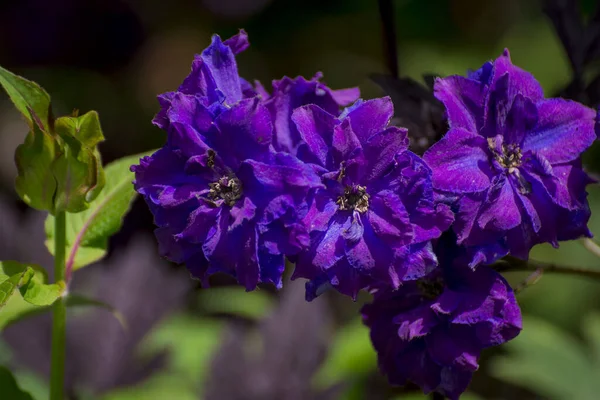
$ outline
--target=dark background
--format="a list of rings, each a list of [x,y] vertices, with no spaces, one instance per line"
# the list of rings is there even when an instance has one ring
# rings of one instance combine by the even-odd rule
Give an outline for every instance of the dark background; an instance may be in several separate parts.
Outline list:
[[[121,232],[111,239],[111,252],[105,260],[76,274],[73,290],[92,294],[121,310],[130,324],[125,332],[110,314],[102,311],[70,313],[68,357],[68,384],[71,398],[117,400],[140,399],[423,399],[413,388],[392,389],[376,371],[375,355],[356,313],[361,304],[332,294],[307,305],[302,298],[302,283],[289,284],[279,297],[269,288],[246,294],[241,289],[228,287],[204,290],[180,268],[159,259],[152,233],[152,219],[144,204],[138,198]],[[365,99],[385,93],[368,76],[388,72],[381,20],[376,0],[181,0],[159,1],[111,0],[5,0],[0,3],[0,65],[39,83],[51,94],[56,115],[68,114],[73,109],[99,111],[106,141],[99,146],[105,162],[162,146],[165,134],[149,122],[158,108],[156,94],[175,89],[188,73],[194,54],[206,47],[213,32],[226,38],[243,28],[248,32],[252,47],[237,58],[241,77],[260,80],[269,90],[271,79],[323,72],[327,84],[334,89],[359,85]],[[509,48],[514,63],[534,73],[550,97],[559,93],[595,106],[600,94],[594,85],[598,70],[595,53],[583,60],[576,57],[588,36],[577,36],[586,24],[600,36],[595,0],[581,1],[579,10],[555,14],[554,22],[543,13],[543,2],[510,0],[393,0],[400,76],[423,83],[422,74],[463,74]],[[504,349],[487,351],[468,395],[472,398],[499,399],[600,399],[600,285],[575,277],[547,276],[518,296],[525,315],[525,333]],[[11,185],[16,174],[12,154],[27,132],[26,125],[3,94],[0,98],[0,258],[36,262],[50,268],[52,262],[43,245],[43,214],[27,210],[18,200]],[[0,350],[0,361],[16,369],[19,383],[38,399],[46,399],[49,352],[49,319],[44,316],[7,328]],[[597,269],[600,263],[577,242],[564,244],[558,252],[544,245],[533,250],[532,258]],[[600,191],[596,185],[589,188],[592,210],[600,209]],[[600,168],[594,148],[585,158],[591,172]],[[600,219],[592,215],[591,230],[600,235]],[[508,281],[518,283],[525,277],[513,272]],[[550,3],[566,7],[577,2],[556,0]],[[213,283],[220,287],[231,282],[218,277]]]

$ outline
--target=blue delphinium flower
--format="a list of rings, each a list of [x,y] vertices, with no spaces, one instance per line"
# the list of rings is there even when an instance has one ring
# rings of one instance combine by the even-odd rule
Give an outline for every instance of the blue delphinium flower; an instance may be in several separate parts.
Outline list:
[[[465,391],[472,377],[473,372],[477,370],[480,353],[484,348],[499,345],[517,336],[522,328],[521,314],[512,290],[502,276],[487,266],[481,266],[474,271],[465,265],[451,261],[447,265],[443,255],[439,254],[441,267],[425,278],[416,281],[404,283],[398,290],[383,289],[375,291],[373,302],[362,308],[363,321],[370,329],[371,340],[378,354],[379,367],[393,385],[403,385],[410,381],[418,385],[426,393],[436,391],[451,399],[458,399],[461,393]]]
[[[444,138],[430,148],[423,157],[433,171],[433,187],[445,199],[455,204],[457,213],[454,227],[459,243],[470,248],[472,254],[471,267],[483,263],[490,263],[509,252],[515,256],[526,259],[533,245],[546,242],[558,247],[558,241],[575,239],[582,236],[592,236],[586,225],[590,215],[585,187],[591,181],[581,168],[580,154],[595,141],[594,126],[595,111],[578,103],[562,99],[545,99],[541,87],[532,75],[513,65],[507,51],[494,61],[487,63],[467,77],[453,76],[435,81],[435,96],[445,104],[450,129]]]
[[[312,199],[310,209],[304,220],[310,232],[310,248],[297,255],[294,278],[301,277],[311,280],[307,285],[307,299],[312,299],[330,285],[342,293],[355,297],[360,290],[376,283],[385,284],[397,289],[403,281],[417,279],[429,273],[437,265],[430,242],[448,228],[454,217],[447,206],[434,203],[430,177],[431,171],[419,157],[407,150],[408,143],[406,130],[388,125],[393,113],[391,101],[388,97],[366,101],[359,101],[344,111],[339,118],[314,105],[297,108],[292,117],[302,141],[296,150],[298,157],[311,165],[321,177],[325,187],[317,190]]]
[[[314,170],[290,154],[274,151],[272,146],[273,126],[270,113],[258,95],[238,76],[235,54],[248,46],[244,31],[225,42],[215,35],[210,46],[196,57],[190,74],[178,90],[160,97],[162,108],[154,122],[168,132],[166,145],[131,169],[135,172],[135,188],[145,199],[154,215],[161,254],[174,262],[185,263],[193,275],[205,281],[209,273],[224,272],[233,275],[250,291],[260,282],[270,282],[280,288],[285,255],[295,254],[308,244],[308,232],[299,220],[307,211],[306,197],[310,190],[322,186]]]

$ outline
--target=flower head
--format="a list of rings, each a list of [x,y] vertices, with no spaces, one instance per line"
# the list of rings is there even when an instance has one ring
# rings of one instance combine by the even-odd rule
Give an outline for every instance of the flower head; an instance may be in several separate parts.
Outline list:
[[[520,311],[511,288],[498,273],[484,265],[474,271],[465,266],[444,266],[442,271],[437,270],[426,278],[404,284],[397,291],[385,289],[376,292],[373,303],[365,305],[362,310],[364,323],[370,328],[371,340],[378,354],[380,368],[392,384],[403,385],[410,381],[421,387],[425,393],[436,391],[456,400],[467,387],[474,371],[478,369],[478,359],[483,348],[501,344],[517,336],[522,326]]]
[[[455,76],[437,80],[435,84],[435,96],[445,104],[450,129],[446,136],[427,151],[423,157],[433,171],[433,185],[442,197],[454,203],[457,211],[454,227],[459,243],[469,247],[472,254],[471,267],[481,263],[490,263],[509,252],[518,257],[526,259],[532,246],[546,241],[557,247],[560,240],[568,240],[591,235],[586,225],[590,215],[585,187],[591,181],[582,169],[579,157],[594,141],[594,111],[576,102],[560,99],[545,99],[539,83],[528,73],[512,65],[507,49],[499,59],[485,64],[467,77]]]
[[[158,226],[156,233],[162,255],[176,262],[185,263],[194,276],[203,279],[215,272],[225,272],[234,276],[250,291],[260,282],[270,282],[279,287],[284,266],[284,255],[295,254],[308,243],[308,234],[299,220],[306,211],[306,196],[311,189],[321,186],[319,179],[312,169],[289,154],[272,151],[273,128],[270,113],[259,97],[244,89],[246,84],[238,75],[234,54],[248,46],[244,31],[225,42],[215,35],[210,46],[196,57],[191,72],[178,91],[161,96],[162,109],[154,120],[157,125],[167,130],[168,138],[164,147],[132,168],[135,173],[135,188],[146,200]]]
[[[303,106],[295,110],[292,117],[302,140],[297,149],[298,157],[311,165],[320,174],[325,187],[317,190],[313,197],[310,209],[304,220],[310,232],[310,248],[298,256],[294,276],[311,279],[307,286],[307,298],[312,299],[330,284],[342,293],[355,297],[358,291],[376,283],[383,283],[397,288],[402,281],[420,278],[437,266],[430,242],[448,228],[454,217],[447,206],[434,203],[429,169],[421,159],[407,150],[408,140],[404,129],[387,126],[394,110],[389,97],[367,101],[359,101],[337,117],[314,105]]]

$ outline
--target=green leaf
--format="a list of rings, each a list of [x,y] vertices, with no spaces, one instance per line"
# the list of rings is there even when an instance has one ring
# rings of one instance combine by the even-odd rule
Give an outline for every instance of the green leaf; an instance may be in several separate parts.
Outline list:
[[[53,198],[56,191],[56,182],[52,169],[52,164],[56,156],[56,139],[52,133],[53,120],[51,110],[50,97],[39,85],[14,74],[0,67],[0,84],[5,90],[16,107],[27,120],[30,130],[23,144],[18,146],[15,153],[15,160],[18,172],[15,185],[17,193],[25,203],[34,208],[54,212]]]
[[[24,300],[29,303],[35,306],[48,306],[54,303],[62,294],[66,288],[64,282],[60,282],[53,284],[46,284],[47,278],[45,271],[39,266],[31,264],[23,264],[13,261],[4,261],[0,263],[0,308],[4,306],[18,288]]]
[[[244,288],[232,286],[233,287],[216,287],[209,290],[200,290],[198,297],[200,306],[208,312],[215,314],[219,313],[236,315],[252,319],[258,319],[267,315],[274,305],[272,297],[267,292],[258,291],[246,292]]]
[[[102,396],[101,400],[163,400],[167,399],[188,400],[199,400],[198,391],[193,387],[189,383],[185,378],[173,374],[163,373],[159,373],[151,376],[150,378],[139,384],[116,389]]]
[[[67,216],[67,247],[68,263],[73,263],[73,269],[76,270],[100,259],[105,255],[109,238],[121,228],[123,218],[128,211],[135,194],[132,183],[134,175],[130,170],[131,165],[138,163],[140,158],[151,153],[151,152],[119,159],[109,164],[104,168],[106,182],[104,189],[85,211]],[[54,255],[54,217],[49,214],[45,225],[47,238],[46,245],[49,251]]]
[[[0,308],[4,306],[8,300],[14,293],[16,289],[29,282],[29,280],[33,277],[34,273],[31,268],[27,268],[17,273],[0,283]]]
[[[98,114],[93,110],[81,116],[75,117],[62,117],[57,119],[55,123],[55,131],[62,140],[61,153],[53,163],[53,169],[57,184],[57,189],[54,203],[56,211],[67,211],[71,213],[78,213],[88,208],[90,202],[98,196],[105,184],[105,178],[101,163],[101,158],[96,146],[104,139],[100,125]]]
[[[29,394],[21,389],[18,385],[13,375],[9,369],[0,365],[0,391],[3,399],[18,400],[33,400],[33,397]]]
[[[368,328],[362,324],[361,319],[356,319],[339,330],[332,345],[328,356],[323,366],[316,377],[316,384],[320,387],[326,387],[344,380],[354,381],[358,378],[366,376],[377,368],[377,363],[376,354],[373,348],[370,340]]]
[[[54,213],[54,197],[57,185],[53,172],[52,164],[55,160],[57,143],[55,138],[47,132],[41,130],[37,124],[33,124],[32,128],[25,139],[24,143],[20,144],[15,151],[15,161],[18,174],[15,183],[15,189],[22,200],[31,207],[41,210],[47,210]]]
[[[600,383],[597,372],[597,366],[600,360],[589,357],[588,352],[581,343],[555,326],[541,319],[525,316],[523,325],[524,329],[518,337],[504,346],[509,352],[509,356],[501,356],[492,360],[491,371],[493,376],[519,386],[525,387],[551,399],[562,399],[595,400],[600,389]],[[594,332],[593,336],[600,335],[600,332]],[[594,330],[600,327],[594,325]]]
[[[52,118],[50,97],[47,92],[36,83],[23,78],[10,72],[0,66],[0,83],[9,96],[15,106],[27,120],[30,128],[38,125],[40,129],[46,132],[51,132]]]
[[[152,355],[165,350],[169,350],[169,359],[168,372],[180,378],[185,378],[189,385],[193,385],[198,390],[200,389],[209,369],[210,361],[222,340],[223,324],[219,321],[195,318],[183,315],[179,315],[166,320],[147,337],[142,344],[142,354]]]
[[[88,298],[84,296],[75,294],[69,294],[66,299],[66,303],[67,307],[90,307],[101,308],[106,310],[112,313],[112,315],[116,318],[123,328],[123,329],[127,329],[127,323],[125,318],[123,314],[112,306],[106,303],[102,302],[98,300]]]
[[[12,296],[9,300],[5,307],[0,313],[0,331],[12,324],[27,318],[48,312],[52,310],[51,304],[40,306],[36,306],[26,301],[20,296]],[[122,325],[123,329],[127,329],[127,325],[125,317],[120,312],[110,305],[100,301],[88,298],[84,296],[70,293],[65,297],[66,305],[68,309],[83,307],[90,307],[101,308],[111,312],[118,321]]]

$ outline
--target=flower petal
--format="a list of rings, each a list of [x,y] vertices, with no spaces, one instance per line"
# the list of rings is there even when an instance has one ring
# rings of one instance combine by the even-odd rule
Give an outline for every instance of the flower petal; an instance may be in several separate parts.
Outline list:
[[[432,180],[434,188],[439,190],[460,193],[470,193],[482,191],[490,187],[490,180],[493,175],[489,160],[490,156],[487,141],[481,136],[462,129],[451,129],[440,141],[436,143],[425,153],[423,158],[432,170],[433,174]]]
[[[490,90],[494,90],[497,82],[503,75],[508,74],[509,76],[508,88],[509,98],[513,98],[517,93],[521,93],[525,97],[536,103],[544,99],[544,95],[542,87],[532,74],[512,64],[508,49],[505,49],[502,55],[493,62],[493,73],[490,84]]]
[[[371,198],[369,210],[366,215],[376,236],[392,248],[398,248],[410,244],[414,237],[414,231],[411,223],[409,214],[398,196],[390,191],[385,191],[379,193]]]
[[[259,98],[253,98],[249,99],[244,99],[222,113],[215,119],[215,123],[219,130],[220,134],[215,140],[215,149],[220,157],[231,160],[227,164],[232,166],[246,159],[250,159],[261,160],[267,157],[272,138],[272,126],[268,110],[261,104]]]
[[[502,175],[496,181],[490,190],[487,198],[482,208],[477,221],[480,228],[485,229],[490,229],[498,231],[505,231],[513,228],[520,224],[522,220],[520,210],[520,206],[517,202],[516,194],[510,182]]]
[[[389,171],[393,165],[396,155],[405,152],[408,148],[409,141],[407,134],[408,131],[404,128],[390,127],[382,131],[371,136],[367,141],[363,143],[364,157],[367,161],[365,168],[366,175],[362,179],[366,182],[374,180]]]
[[[569,162],[580,157],[581,153],[587,149],[597,139],[594,130],[595,112],[591,109],[573,101],[561,99],[549,99],[537,102],[539,121],[535,128],[526,135],[524,139],[522,150],[537,152],[542,155],[552,164]]]
[[[451,76],[449,77],[435,80],[434,89],[435,97],[443,103],[446,109],[449,127],[455,129],[463,129],[472,132],[476,132],[483,123],[483,108],[486,91],[486,86],[478,81],[460,76]]]
[[[329,149],[333,140],[333,132],[334,126],[338,123],[335,117],[314,104],[312,104],[295,109],[292,115],[292,121],[294,122],[303,142],[298,149],[298,157],[305,162],[313,162],[325,167],[333,167],[330,151]]]
[[[224,94],[226,103],[230,105],[234,104],[242,99],[242,94],[241,85],[234,53],[231,47],[223,43],[218,35],[213,35],[211,45],[202,52],[201,57],[204,64],[209,71],[216,84],[216,88]]]
[[[223,44],[231,48],[234,55],[236,55],[246,50],[249,46],[248,36],[244,29],[240,29],[238,33],[230,38],[224,41]]]
[[[443,366],[456,366],[463,370],[474,371],[478,370],[478,360],[481,350],[477,345],[474,329],[468,326],[462,326],[452,325],[446,329],[437,329],[425,337],[425,341],[427,345],[427,351],[434,361]]]
[[[393,106],[391,99],[387,96],[385,97],[372,99],[361,103],[350,111],[347,116],[350,120],[352,130],[356,135],[361,143],[368,141],[373,135],[386,129],[394,113]]]

